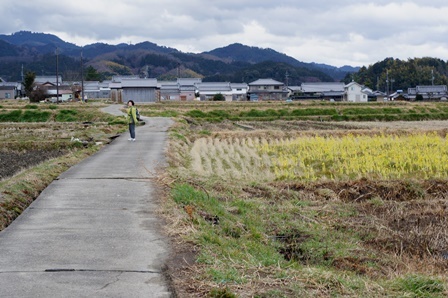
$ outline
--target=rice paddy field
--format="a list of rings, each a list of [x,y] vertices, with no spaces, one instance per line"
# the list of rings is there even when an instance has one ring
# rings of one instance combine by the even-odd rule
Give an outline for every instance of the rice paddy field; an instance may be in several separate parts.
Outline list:
[[[165,221],[165,232],[174,249],[165,272],[176,297],[448,297],[448,104],[443,102],[401,102],[356,104],[306,101],[302,102],[166,102],[138,106],[141,115],[172,117],[175,121],[169,132],[169,142],[166,152],[169,168],[161,169],[156,182],[161,186],[159,214]],[[95,101],[83,106],[70,104],[47,105],[0,101],[0,159],[1,163],[0,200],[0,216],[2,228],[10,222],[61,172],[99,149],[125,129],[123,121],[99,112],[108,103]],[[21,162],[21,166],[7,166]]]
[[[448,121],[443,120],[446,106],[441,103],[343,104],[337,107],[317,102],[305,104],[264,103],[260,106],[228,103],[204,105],[165,104],[148,108],[146,113],[175,115],[178,121],[171,130],[170,145],[167,152],[171,166],[160,182],[166,184],[167,195],[161,212],[167,220],[167,231],[176,244],[177,253],[167,270],[179,297],[442,297],[448,296],[448,282],[446,273],[448,269],[448,159]],[[404,120],[416,111],[421,111],[428,118],[416,121]],[[331,119],[323,114],[335,107],[342,119]],[[385,120],[384,111],[394,110],[396,120]],[[351,120],[347,121],[343,111],[351,111]],[[430,114],[437,113],[435,119]]]

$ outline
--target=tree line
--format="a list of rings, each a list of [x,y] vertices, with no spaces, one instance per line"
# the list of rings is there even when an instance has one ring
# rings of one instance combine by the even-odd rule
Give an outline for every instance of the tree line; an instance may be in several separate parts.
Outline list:
[[[367,67],[361,67],[357,73],[347,74],[344,79],[344,83],[348,83],[353,80],[374,90],[379,90],[387,93],[391,93],[401,89],[406,93],[408,89],[420,85],[448,85],[448,66],[446,61],[436,58],[424,57],[422,58],[409,58],[407,61],[393,58],[388,58]]]

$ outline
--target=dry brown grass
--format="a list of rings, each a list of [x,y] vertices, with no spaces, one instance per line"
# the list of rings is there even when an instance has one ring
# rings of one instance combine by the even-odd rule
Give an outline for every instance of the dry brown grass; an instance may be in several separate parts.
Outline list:
[[[391,287],[391,282],[407,276],[420,275],[440,279],[447,285],[446,273],[448,269],[448,216],[448,180],[387,181],[363,179],[352,181],[323,181],[312,183],[276,182],[259,166],[251,150],[254,142],[308,135],[385,134],[410,134],[417,130],[436,131],[442,136],[447,136],[448,122],[426,122],[410,123],[405,127],[400,123],[389,123],[385,126],[373,123],[369,129],[362,123],[339,123],[289,122],[279,121],[270,123],[245,122],[243,126],[253,128],[249,130],[228,122],[216,124],[190,124],[192,128],[177,126],[176,130],[183,133],[185,140],[171,142],[168,152],[170,162],[173,167],[171,174],[179,182],[205,186],[210,196],[217,197],[222,204],[227,204],[236,198],[258,203],[267,211],[289,214],[301,226],[318,226],[329,235],[346,233],[357,240],[348,254],[330,250],[320,261],[314,256],[304,254],[300,245],[312,237],[301,230],[290,230],[289,234],[285,234],[282,227],[272,222],[269,237],[282,239],[283,248],[279,251],[287,258],[303,265],[300,270],[293,266],[289,268],[253,266],[237,260],[230,260],[225,256],[215,255],[224,262],[229,262],[246,282],[238,284],[220,284],[209,279],[209,272],[220,268],[194,261],[200,253],[208,253],[190,238],[199,232],[193,220],[195,211],[189,207],[180,211],[174,204],[168,204],[171,211],[165,210],[170,219],[167,228],[176,243],[176,250],[182,258],[178,267],[172,264],[168,272],[180,297],[208,297],[213,289],[233,293],[238,297],[328,297],[336,295],[347,297],[367,297],[411,295]],[[326,264],[331,260],[328,271],[314,265],[322,262]],[[437,293],[432,297],[441,297],[448,294],[446,287],[444,292]],[[304,204],[298,213],[296,205],[298,201]],[[237,214],[237,209],[227,208],[228,212]],[[267,213],[265,220],[270,221]]]

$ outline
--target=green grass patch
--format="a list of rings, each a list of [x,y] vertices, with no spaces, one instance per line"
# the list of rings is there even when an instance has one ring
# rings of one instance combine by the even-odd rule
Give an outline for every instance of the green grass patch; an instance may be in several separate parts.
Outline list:
[[[427,276],[417,275],[411,275],[401,278],[399,278],[393,281],[392,284],[393,289],[403,292],[409,294],[402,297],[446,297],[444,293],[445,289],[444,283],[442,281]]]
[[[24,113],[20,110],[15,110],[8,112],[4,113],[0,113],[0,122],[45,122],[49,120],[51,116],[51,113],[46,111],[28,110],[27,109]]]
[[[77,114],[78,116],[78,111],[74,110],[69,110],[65,109],[59,111],[55,118],[55,121],[62,122],[73,122],[78,120]]]

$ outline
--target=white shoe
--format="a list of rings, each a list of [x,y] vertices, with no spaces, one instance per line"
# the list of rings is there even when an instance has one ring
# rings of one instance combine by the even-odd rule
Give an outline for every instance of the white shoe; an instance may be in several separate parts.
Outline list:
[[[134,143],[135,139],[135,138],[133,138],[132,140]]]
[[[128,141],[132,141],[134,139],[130,138],[129,137]]]

